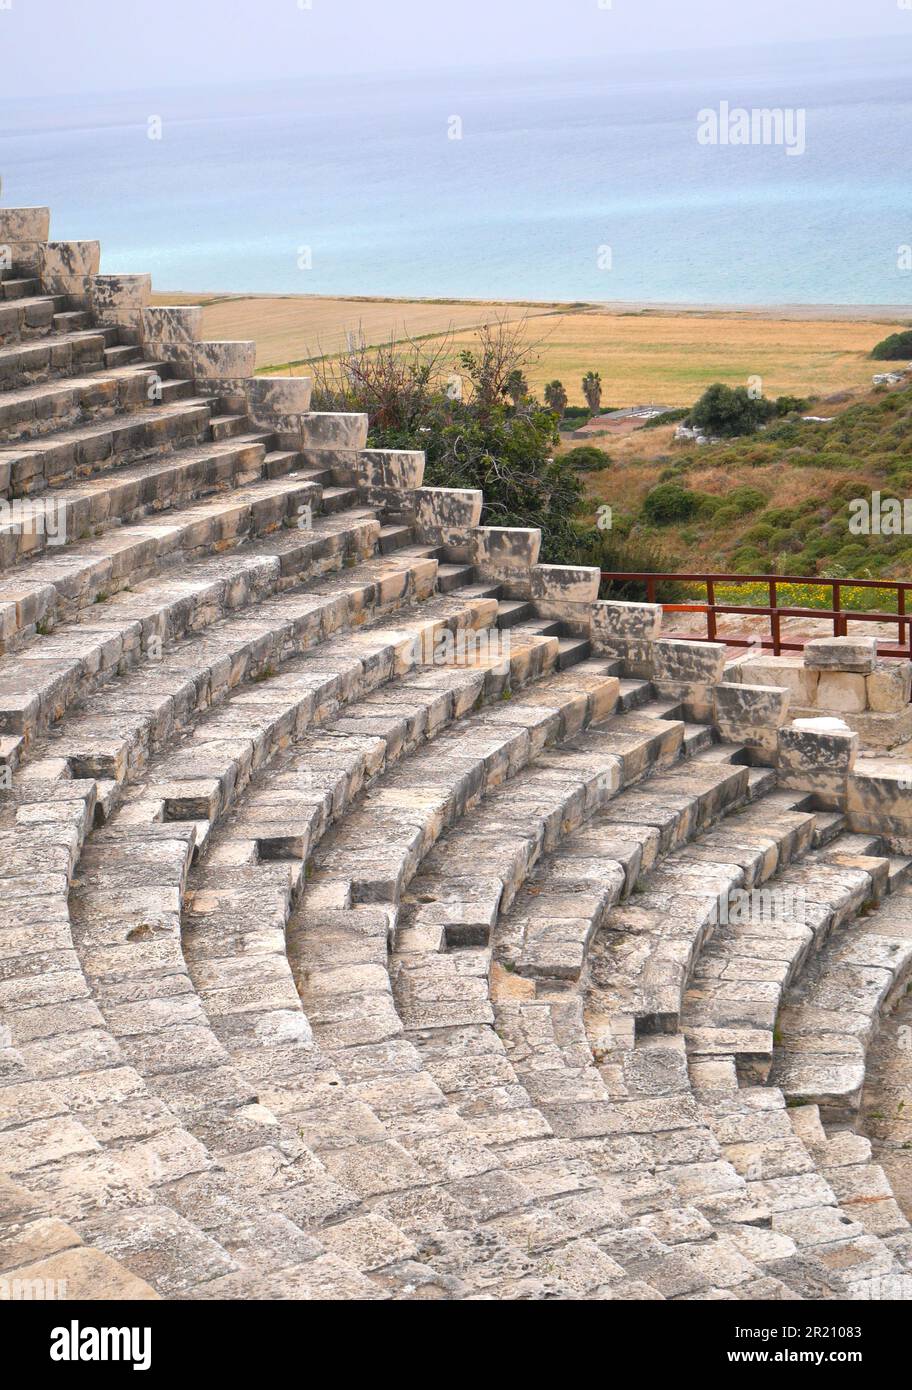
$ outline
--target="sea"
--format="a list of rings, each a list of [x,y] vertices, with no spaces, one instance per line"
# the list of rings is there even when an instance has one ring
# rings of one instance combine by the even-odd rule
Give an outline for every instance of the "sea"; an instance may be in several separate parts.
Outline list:
[[[378,75],[238,85],[211,71],[197,88],[48,96],[17,102],[0,99],[0,169],[3,205],[50,204],[54,239],[99,238],[104,272],[152,271],[156,290],[700,304],[906,305],[912,295],[912,30],[909,42],[823,43],[677,54],[661,52],[546,67],[500,66],[456,73]],[[734,143],[735,112],[781,113],[753,143]],[[777,133],[802,130],[801,149],[776,140]]]

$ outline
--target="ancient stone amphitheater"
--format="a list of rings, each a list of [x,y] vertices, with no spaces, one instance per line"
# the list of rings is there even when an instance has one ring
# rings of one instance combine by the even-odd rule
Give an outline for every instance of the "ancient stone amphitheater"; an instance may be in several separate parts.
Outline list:
[[[598,573],[538,564],[538,533],[481,526],[481,494],[422,487],[423,456],[367,449],[364,416],[311,413],[309,381],[253,376],[253,344],[201,342],[198,308],[149,308],[149,277],[100,275],[98,243],[50,243],[47,209],[0,210],[0,932],[0,1294],[14,1297],[225,1299],[763,1299],[908,1297],[912,1289],[910,1047],[912,772],[886,758],[865,757],[849,727],[789,721],[789,684],[758,684],[717,645],[662,639],[660,608],[597,601]],[[880,702],[908,703],[908,667],[878,665],[866,643],[823,643],[804,668],[859,678]]]

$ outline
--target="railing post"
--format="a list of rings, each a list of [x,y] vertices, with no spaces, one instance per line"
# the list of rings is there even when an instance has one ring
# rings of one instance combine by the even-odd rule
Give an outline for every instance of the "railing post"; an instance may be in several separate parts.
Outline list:
[[[774,657],[781,654],[781,640],[780,619],[777,609],[777,586],[775,580],[770,580],[768,585],[771,611],[770,616],[770,626]]]
[[[904,616],[906,612],[906,590],[902,584],[897,584],[897,612],[899,619],[898,645],[903,646],[907,639],[907,626],[908,628],[909,655],[912,659],[912,623],[907,624]]]
[[[716,636],[715,591],[714,582],[711,578],[706,578],[707,613],[707,635],[709,641],[716,641]]]
[[[847,631],[846,619],[841,614],[841,584],[837,581],[833,581],[831,585],[833,600],[833,631],[834,637],[846,636]]]
[[[647,601],[653,604],[656,600],[656,587],[654,577],[650,575],[647,578],[646,584],[647,590]]]

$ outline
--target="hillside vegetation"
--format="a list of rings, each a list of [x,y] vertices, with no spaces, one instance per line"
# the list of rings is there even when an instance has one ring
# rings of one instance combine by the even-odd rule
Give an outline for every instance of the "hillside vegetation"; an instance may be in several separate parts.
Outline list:
[[[598,503],[611,503],[613,523],[604,558],[623,557],[628,563],[606,563],[605,568],[654,568],[858,577],[912,577],[912,534],[852,534],[850,503],[878,491],[885,497],[912,498],[912,389],[904,387],[891,392],[874,392],[849,403],[829,423],[812,423],[793,415],[749,436],[707,445],[674,443],[672,427],[650,432],[641,430],[616,451],[610,468],[586,476],[587,493],[593,517]]]

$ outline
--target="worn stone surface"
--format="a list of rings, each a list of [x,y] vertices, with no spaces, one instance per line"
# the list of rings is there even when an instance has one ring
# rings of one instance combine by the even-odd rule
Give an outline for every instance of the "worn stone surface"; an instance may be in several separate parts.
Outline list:
[[[0,213],[19,258],[0,295],[0,492],[21,504],[0,533],[0,1295],[67,1285],[67,1297],[354,1299],[846,1299],[904,1273],[911,1259],[899,1038],[912,960],[904,850],[912,846],[908,769],[858,754],[858,737],[843,727],[784,725],[789,707],[813,708],[820,690],[864,691],[864,716],[904,718],[905,666],[801,668],[757,658],[727,669],[722,645],[662,639],[659,605],[598,603],[598,570],[539,564],[539,532],[482,526],[480,492],[423,487],[422,453],[366,449],[366,415],[311,412],[309,379],[253,377],[253,344],[202,343],[200,309],[150,307],[148,276],[99,276],[95,243],[50,243],[43,209]],[[42,266],[42,295],[21,282]]]

